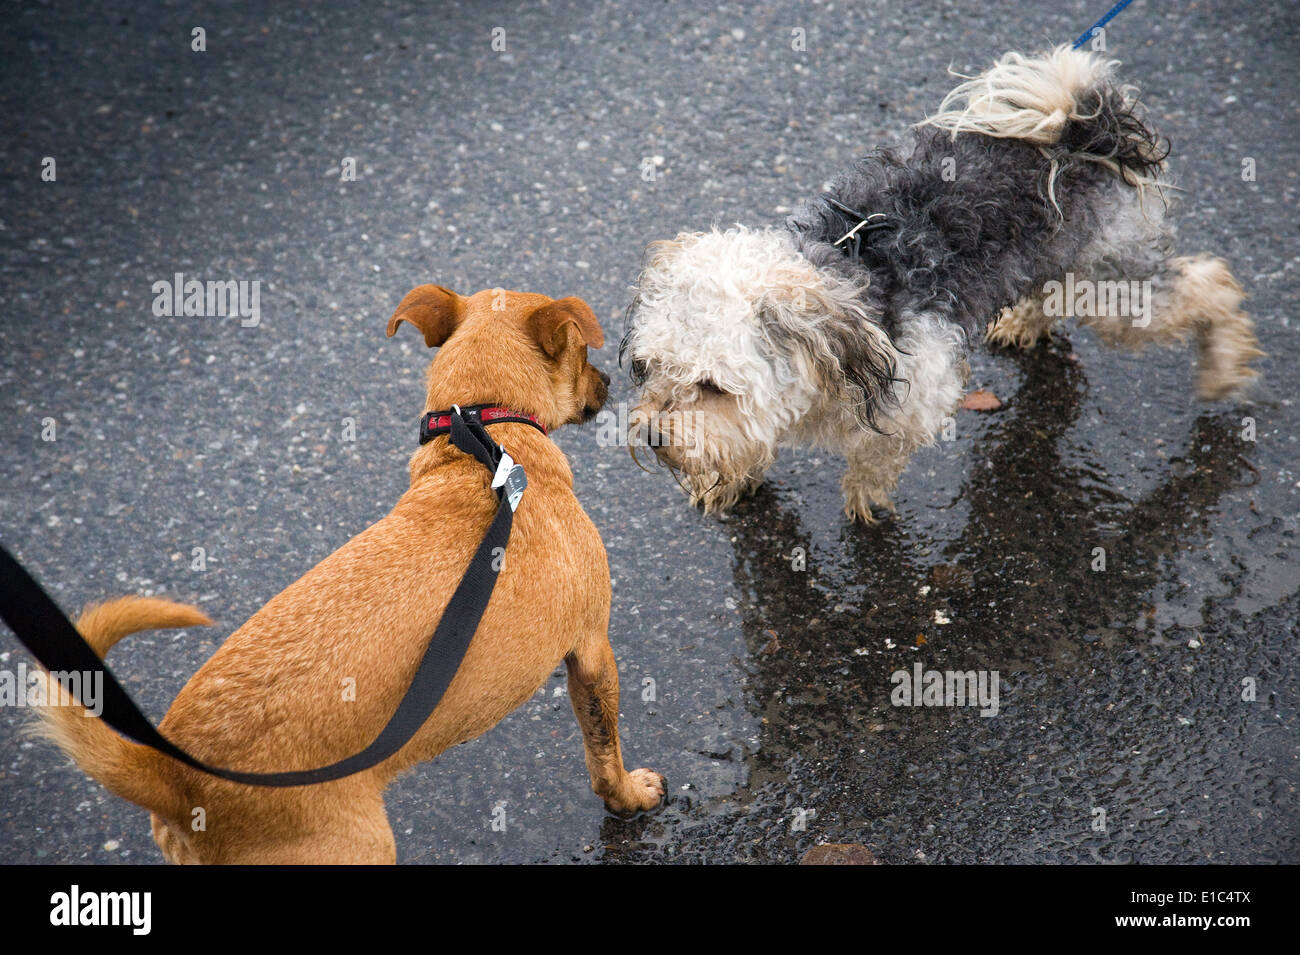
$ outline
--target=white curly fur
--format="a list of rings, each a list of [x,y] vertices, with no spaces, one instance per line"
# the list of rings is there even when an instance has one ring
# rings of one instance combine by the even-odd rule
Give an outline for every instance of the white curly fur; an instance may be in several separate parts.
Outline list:
[[[839,274],[817,269],[799,253],[785,231],[738,228],[686,234],[654,245],[639,283],[636,323],[627,339],[625,356],[644,369],[643,394],[632,419],[644,428],[635,437],[651,439],[657,456],[681,474],[693,503],[702,503],[707,510],[728,508],[760,482],[781,446],[816,444],[841,452],[869,448],[882,459],[878,465],[853,458],[846,479],[846,510],[850,516],[870,521],[869,499],[884,504],[910,452],[930,441],[961,396],[962,334],[959,328],[918,317],[910,321],[904,356],[864,311],[859,286]],[[887,353],[911,385],[881,417],[882,434],[864,430],[852,404],[846,402],[835,347],[826,332],[828,322],[854,320],[857,333]],[[773,328],[786,332],[797,347],[786,351],[773,338]]]

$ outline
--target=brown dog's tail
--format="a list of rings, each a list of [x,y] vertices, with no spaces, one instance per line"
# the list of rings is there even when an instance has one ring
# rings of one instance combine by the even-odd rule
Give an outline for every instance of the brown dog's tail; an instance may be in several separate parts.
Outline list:
[[[34,709],[41,721],[30,728],[31,735],[53,741],[86,773],[114,793],[170,820],[185,814],[185,806],[163,766],[171,760],[151,748],[127,740],[78,704],[59,682],[41,670],[47,704]],[[125,635],[144,630],[210,625],[210,619],[195,607],[158,598],[128,596],[86,608],[76,622],[78,631],[101,659]]]

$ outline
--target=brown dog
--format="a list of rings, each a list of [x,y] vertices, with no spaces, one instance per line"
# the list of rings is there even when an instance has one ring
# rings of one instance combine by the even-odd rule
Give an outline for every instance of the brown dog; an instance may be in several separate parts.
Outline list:
[[[530,425],[504,422],[487,426],[529,477],[493,595],[459,670],[434,714],[399,753],[368,771],[330,783],[282,789],[238,785],[195,771],[147,747],[126,740],[76,706],[42,707],[43,731],[107,789],[152,811],[153,837],[169,861],[189,863],[393,863],[396,849],[383,804],[383,790],[401,771],[488,730],[532,695],[562,659],[566,662],[571,703],[582,729],[593,790],[617,813],[654,808],[665,795],[664,778],[649,769],[625,770],[618,740],[619,678],[607,635],[611,590],[606,554],[598,532],[574,496],[569,464],[554,443]],[[410,459],[411,486],[388,515],[355,537],[278,595],[230,636],[181,691],[160,725],[165,736],[210,765],[247,771],[283,771],[321,767],[361,751],[389,721],[441,616],[497,508],[487,469],[442,437],[421,446]],[[387,326],[390,337],[403,320],[415,325],[437,353],[430,368],[426,410],[487,403],[534,415],[548,429],[591,418],[606,399],[608,378],[587,362],[587,348],[604,344],[598,321],[583,300],[487,290],[467,298],[430,284],[408,294]],[[100,656],[128,633],[211,623],[195,608],[159,599],[127,597],[87,610],[77,625]]]

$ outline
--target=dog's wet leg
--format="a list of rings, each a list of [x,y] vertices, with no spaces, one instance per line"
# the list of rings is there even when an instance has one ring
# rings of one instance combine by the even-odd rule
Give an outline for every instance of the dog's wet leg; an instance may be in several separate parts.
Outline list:
[[[875,436],[862,440],[846,451],[847,467],[842,478],[842,487],[845,504],[845,513],[849,520],[869,524],[874,522],[873,504],[893,512],[895,508],[891,498],[911,453],[898,439],[888,436]]]
[[[1239,307],[1245,295],[1223,260],[1206,255],[1170,259],[1166,270],[1148,283],[1149,292],[1140,300],[1141,308],[1129,308],[1126,315],[1091,315],[1080,319],[1080,324],[1092,328],[1105,345],[1138,350],[1149,345],[1173,345],[1194,335],[1198,350],[1197,396],[1205,401],[1228,397],[1257,376],[1249,362],[1264,355],[1258,346],[1251,318]]]
[[[900,359],[897,370],[896,401],[887,405],[885,413],[880,416],[879,432],[848,428],[841,438],[847,465],[842,482],[847,517],[870,524],[873,505],[895,510],[891,497],[910,458],[920,448],[932,444],[953,418],[971,371],[965,355],[966,334],[955,324],[935,315],[919,315],[911,317],[907,334],[900,339]]]
[[[586,761],[594,792],[601,797],[612,812],[626,814],[652,809],[662,801],[666,791],[665,779],[650,769],[638,769],[628,773],[624,766],[618,734],[619,683],[615,656],[606,638],[602,637],[566,656],[570,700],[576,717],[583,731]]]

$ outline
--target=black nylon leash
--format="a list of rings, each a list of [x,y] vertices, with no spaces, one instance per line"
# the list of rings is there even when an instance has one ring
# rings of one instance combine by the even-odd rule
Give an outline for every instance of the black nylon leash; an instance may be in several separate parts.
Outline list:
[[[123,735],[205,773],[235,782],[268,787],[291,787],[332,781],[369,769],[393,755],[412,738],[436,708],[457,671],[487,607],[496,582],[495,558],[507,547],[514,514],[527,481],[523,471],[490,437],[481,423],[464,419],[457,407],[451,414],[450,441],[455,447],[474,456],[492,472],[499,502],[497,512],[444,612],[402,700],[385,727],[367,747],[355,755],[317,769],[270,773],[246,772],[210,766],[164,738],[142,712],[52,599],[5,548],[0,545],[0,616],[30,653],[51,673],[103,673],[102,720]]]

